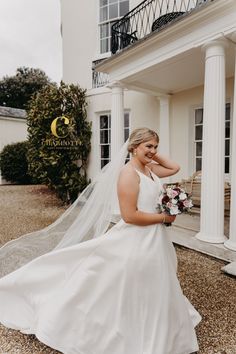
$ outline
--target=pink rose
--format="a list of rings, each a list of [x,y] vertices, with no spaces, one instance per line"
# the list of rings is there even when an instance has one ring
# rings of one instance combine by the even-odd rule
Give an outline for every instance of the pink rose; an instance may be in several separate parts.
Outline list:
[[[191,200],[186,199],[186,200],[183,201],[183,205],[187,208],[191,208],[193,205]]]

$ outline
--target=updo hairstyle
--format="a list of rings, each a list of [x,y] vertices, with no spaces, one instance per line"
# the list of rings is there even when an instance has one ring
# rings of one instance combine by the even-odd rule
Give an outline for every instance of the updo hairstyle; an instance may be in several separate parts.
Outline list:
[[[132,131],[132,132],[129,138],[128,148],[128,152],[131,153],[133,153],[134,149],[141,143],[147,142],[148,141],[154,138],[155,139],[157,140],[157,143],[159,143],[159,138],[158,134],[154,131],[148,128],[144,128],[146,127],[142,128],[138,128]]]

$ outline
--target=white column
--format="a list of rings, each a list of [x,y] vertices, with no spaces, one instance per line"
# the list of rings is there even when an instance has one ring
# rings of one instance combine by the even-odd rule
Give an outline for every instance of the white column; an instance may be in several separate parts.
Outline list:
[[[2,152],[3,146],[3,144],[0,140],[0,152]],[[0,172],[0,186],[2,184],[2,180],[1,169]]]
[[[170,108],[169,110],[170,101],[170,97],[168,96],[164,96],[158,98],[160,102],[160,126],[159,130],[160,140],[160,146],[159,150],[169,157],[170,154],[170,138],[169,119],[169,114]]]
[[[231,166],[231,192],[230,213],[230,227],[229,238],[224,244],[226,247],[232,250],[236,251],[236,56],[235,56],[234,89],[233,115],[232,129],[231,140],[231,154],[232,154],[230,162]],[[236,50],[235,53],[236,55]]]
[[[113,159],[119,151],[124,142],[124,88],[122,84],[118,82],[114,82],[108,85],[112,92],[111,117],[111,159]]]
[[[205,72],[204,95],[203,133],[202,171],[201,184],[201,204],[200,227],[200,232],[195,236],[200,240],[213,243],[222,243],[227,239],[224,235],[224,166],[225,112],[225,42],[222,40],[215,40],[204,45],[205,53]]]

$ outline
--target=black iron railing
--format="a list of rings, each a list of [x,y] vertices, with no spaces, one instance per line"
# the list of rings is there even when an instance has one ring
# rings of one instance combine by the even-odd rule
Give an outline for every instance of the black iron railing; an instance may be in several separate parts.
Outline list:
[[[104,59],[100,60],[94,61],[92,63],[92,88],[97,88],[105,86],[109,81],[109,75],[105,73],[96,71],[95,68],[96,65],[104,60]]]
[[[214,0],[145,0],[115,23],[112,26],[111,49],[112,53],[114,54],[142,38],[155,31],[158,31],[171,22],[176,21],[185,16],[194,10]]]

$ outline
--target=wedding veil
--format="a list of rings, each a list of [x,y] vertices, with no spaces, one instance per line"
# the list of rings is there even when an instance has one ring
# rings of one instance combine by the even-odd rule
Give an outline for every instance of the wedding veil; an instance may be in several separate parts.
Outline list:
[[[101,170],[92,183],[88,185],[71,206],[53,223],[44,229],[26,234],[15,240],[10,241],[0,249],[0,278],[9,273],[17,269],[35,258],[51,251],[74,245],[87,240],[98,237],[104,234],[114,217],[119,215],[119,210],[117,194],[117,182],[120,170],[125,163],[127,155],[128,140],[123,146],[115,158]]]

